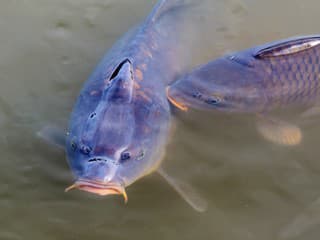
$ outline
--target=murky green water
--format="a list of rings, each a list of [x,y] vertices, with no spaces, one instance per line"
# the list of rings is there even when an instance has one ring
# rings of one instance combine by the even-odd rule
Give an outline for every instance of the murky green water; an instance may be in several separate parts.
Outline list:
[[[202,214],[193,211],[157,174],[146,177],[128,188],[129,202],[126,206],[120,197],[99,198],[85,193],[76,191],[67,194],[62,191],[73,180],[62,152],[49,146],[36,137],[35,132],[48,123],[65,127],[73,104],[82,84],[106,50],[127,30],[142,19],[150,10],[153,3],[147,0],[19,0],[1,0],[0,7],[0,147],[1,152],[0,171],[0,240],[18,240],[57,239],[61,240],[104,239],[191,239],[250,240],[291,239],[318,240],[320,235],[320,181],[319,140],[320,128],[315,123],[304,127],[304,141],[300,146],[292,148],[277,146],[264,141],[255,130],[253,117],[194,112],[179,114],[176,132],[168,149],[165,164],[170,173],[194,185],[209,202],[209,210]],[[194,66],[227,52],[290,36],[319,33],[319,1],[313,0],[300,1],[296,0],[206,0],[206,10],[201,13],[205,20],[202,25],[201,44],[195,44],[191,50],[196,53],[192,62]]]

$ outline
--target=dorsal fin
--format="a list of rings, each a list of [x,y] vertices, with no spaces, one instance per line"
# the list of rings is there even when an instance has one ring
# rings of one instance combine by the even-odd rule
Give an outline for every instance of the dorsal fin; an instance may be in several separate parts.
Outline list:
[[[264,58],[277,57],[298,53],[306,50],[320,45],[320,35],[315,35],[317,36],[309,36],[292,38],[283,40],[276,42],[271,43],[258,47],[257,51],[255,52],[254,57],[259,58]]]

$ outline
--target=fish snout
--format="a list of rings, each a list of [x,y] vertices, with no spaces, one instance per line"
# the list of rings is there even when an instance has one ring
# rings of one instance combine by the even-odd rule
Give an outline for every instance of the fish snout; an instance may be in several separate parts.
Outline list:
[[[123,195],[126,203],[127,201],[127,196],[125,190],[125,185],[120,179],[115,177],[118,164],[113,160],[108,158],[98,157],[94,157],[86,160],[84,169],[80,176],[76,176],[77,180],[69,187],[64,190],[67,192],[73,189],[77,189],[95,194],[102,196],[111,195]]]
[[[187,111],[188,109],[188,107],[184,104],[182,102],[177,91],[174,90],[176,89],[169,86],[166,88],[166,92],[167,98],[172,105],[183,111]]]
[[[85,159],[83,161],[83,171],[77,176],[77,179],[88,179],[97,182],[107,182],[111,180],[115,174],[115,173],[117,166],[117,162],[110,158],[100,157],[91,157],[93,158]]]

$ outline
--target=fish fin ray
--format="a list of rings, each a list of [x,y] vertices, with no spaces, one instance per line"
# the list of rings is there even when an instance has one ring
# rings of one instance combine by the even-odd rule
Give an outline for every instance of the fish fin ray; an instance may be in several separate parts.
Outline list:
[[[295,146],[301,143],[302,139],[302,134],[301,129],[297,126],[293,124],[280,120],[263,116],[259,115],[258,114],[258,118],[256,122],[256,126],[258,131],[265,139],[270,141],[271,142],[281,145],[291,146]]]
[[[174,1],[170,0],[162,0],[158,2],[158,3],[153,9],[146,22],[148,23],[146,24],[151,24],[156,22],[164,15],[168,12],[177,10],[181,8],[189,7],[190,6],[195,5],[195,3],[191,3],[190,1],[184,0],[178,0]]]
[[[49,144],[64,150],[65,146],[66,138],[66,133],[61,129],[57,127],[53,126],[46,126],[39,131],[37,132],[37,136],[42,139]]]
[[[292,38],[279,41],[267,44],[259,47],[254,54],[254,57],[263,59],[264,58],[279,57],[293,54],[297,53],[316,47],[320,45],[320,35],[317,35],[313,36],[308,36]]]
[[[174,178],[167,173],[163,168],[159,168],[157,171],[169,184],[172,188],[173,187],[178,194],[195,210],[199,212],[204,212],[208,209],[208,204],[206,200],[201,197],[193,188],[193,187],[186,183]]]
[[[318,198],[305,208],[284,227],[279,234],[282,240],[283,239],[297,239],[306,232],[315,227],[318,227],[320,224],[319,210],[320,204],[320,199]]]
[[[316,104],[305,110],[298,116],[297,121],[301,126],[309,126],[318,122],[320,115],[320,105]]]
[[[301,118],[303,119],[313,117],[320,116],[320,105],[315,105],[306,110],[301,114]]]

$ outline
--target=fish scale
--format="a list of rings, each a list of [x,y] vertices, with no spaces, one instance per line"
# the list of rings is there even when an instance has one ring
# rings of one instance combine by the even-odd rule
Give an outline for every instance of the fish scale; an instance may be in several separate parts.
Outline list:
[[[164,157],[168,140],[172,129],[171,109],[166,94],[166,88],[169,83],[174,81],[176,75],[180,75],[187,65],[186,61],[180,61],[185,55],[177,44],[183,43],[184,48],[189,49],[186,38],[189,38],[189,29],[185,28],[187,19],[192,26],[190,14],[197,5],[185,0],[159,0],[147,18],[138,26],[127,33],[108,51],[84,85],[80,93],[72,112],[66,138],[63,137],[69,164],[76,182],[65,190],[68,191],[75,188],[100,195],[122,194],[126,203],[128,199],[125,189],[139,179],[156,171],[197,211],[204,211],[206,207],[206,202],[196,194],[188,184],[181,184],[174,178],[166,173],[160,166]],[[48,140],[56,138],[55,131],[49,129],[38,134]]]
[[[273,69],[268,74],[268,70],[262,70],[262,72],[266,72],[265,83],[266,90],[270,88],[269,79],[273,79],[273,84],[269,93],[269,98],[276,102],[279,102],[281,106],[285,106],[298,103],[307,103],[313,100],[318,95],[319,79],[319,68],[317,68],[319,62],[320,46],[318,46],[301,52],[278,57],[271,57],[269,61],[264,61],[263,68],[267,69],[269,68]]]
[[[320,60],[320,35],[314,35],[287,39],[259,46],[221,57],[198,67],[183,76],[177,81],[167,88],[167,95],[172,104],[185,111],[190,107],[198,109],[246,113],[255,113],[258,117],[256,125],[259,133],[266,139],[278,144],[293,146],[299,144],[302,139],[302,132],[299,127],[281,120],[268,116],[270,111],[279,108],[283,109],[292,106],[300,106],[311,107],[306,112],[314,113],[313,109],[319,104],[320,72],[319,66]]]
[[[297,37],[266,44],[241,51],[218,58],[206,64],[200,66],[183,76],[168,88],[168,96],[172,103],[184,110],[188,107],[204,109],[217,109],[230,112],[267,112],[276,108],[297,105],[313,105],[317,103],[319,93],[320,59],[320,35]]]

